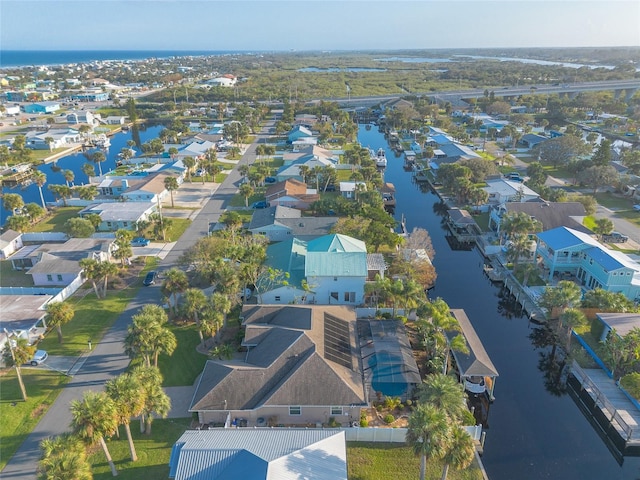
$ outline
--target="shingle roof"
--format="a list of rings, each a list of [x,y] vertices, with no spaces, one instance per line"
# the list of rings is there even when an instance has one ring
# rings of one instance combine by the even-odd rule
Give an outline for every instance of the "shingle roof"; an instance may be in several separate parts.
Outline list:
[[[451,309],[451,314],[458,320],[469,349],[469,354],[453,350],[452,351],[457,363],[461,375],[466,376],[484,376],[497,377],[498,373],[482,344],[464,310],[460,309]],[[456,331],[445,332],[450,340],[460,333]]]
[[[225,480],[229,479],[264,480],[299,480],[302,476],[319,480],[347,480],[345,435],[343,431],[328,429],[214,429],[205,431],[195,430],[187,431],[178,439],[171,452],[169,477],[178,480]]]
[[[543,231],[550,230],[562,226],[566,226],[578,231],[588,234],[591,231],[570,217],[585,217],[586,213],[583,205],[578,202],[506,202],[505,207],[508,212],[523,212],[533,217],[542,223]]]

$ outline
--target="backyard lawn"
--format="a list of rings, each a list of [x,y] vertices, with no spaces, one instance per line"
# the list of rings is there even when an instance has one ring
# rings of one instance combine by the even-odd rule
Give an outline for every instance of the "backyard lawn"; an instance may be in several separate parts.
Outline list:
[[[4,370],[0,380],[0,471],[4,468],[6,464],[29,434],[61,391],[62,387],[69,378],[55,371],[38,368],[25,367],[21,369],[28,398],[27,402],[23,402],[15,371],[16,369]]]
[[[59,207],[54,210],[52,215],[34,225],[29,228],[29,232],[62,232],[64,223],[71,218],[76,218],[78,213],[82,208],[80,207]]]
[[[158,365],[162,373],[164,379],[163,386],[191,386],[197,377],[202,371],[209,356],[197,352],[196,348],[200,341],[196,326],[194,324],[182,325],[175,325],[171,324],[169,328],[173,331],[177,340],[177,348],[170,357],[165,355],[160,355]]]
[[[9,287],[33,287],[33,280],[31,275],[28,275],[23,271],[12,270],[12,266],[11,261],[5,260],[0,262],[0,286]]]

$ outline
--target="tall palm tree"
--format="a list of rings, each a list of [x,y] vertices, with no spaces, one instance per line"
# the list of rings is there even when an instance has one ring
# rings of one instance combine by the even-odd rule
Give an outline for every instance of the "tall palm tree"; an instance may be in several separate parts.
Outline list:
[[[572,338],[572,333],[574,328],[583,325],[587,324],[587,319],[585,315],[582,311],[575,308],[567,308],[560,316],[559,320],[559,324],[565,326],[567,330],[566,350],[567,354],[570,353],[571,342]]]
[[[169,305],[172,312],[175,316],[177,306],[178,294],[182,293],[189,287],[189,282],[185,272],[176,268],[172,268],[165,273],[165,278],[162,284],[161,289],[162,293],[169,298]]]
[[[164,179],[164,183],[165,189],[169,191],[170,193],[171,203],[171,207],[174,208],[174,199],[173,192],[179,188],[178,182],[176,178],[172,176],[169,176]]]
[[[86,391],[83,396],[82,400],[74,400],[71,402],[72,426],[74,433],[87,442],[92,445],[99,442],[107,459],[113,476],[117,476],[118,474],[104,438],[106,436],[111,436],[117,432],[117,418],[118,416],[114,402],[103,392],[98,393],[91,391]]]
[[[93,480],[90,462],[88,462],[86,448],[77,437],[68,433],[65,433],[56,437],[43,439],[40,443],[40,447],[42,455],[38,465],[38,480]]]
[[[143,395],[144,404],[140,418],[141,433],[151,434],[151,426],[154,415],[165,419],[171,409],[171,401],[162,388],[162,376],[159,370],[155,367],[146,367],[140,366],[133,369],[132,374],[136,381]]]
[[[131,358],[142,357],[144,363],[148,368],[151,364],[151,358],[155,359],[153,365],[157,367],[158,358],[160,353],[165,353],[171,356],[177,345],[177,341],[175,335],[166,326],[168,320],[163,308],[159,305],[147,304],[140,311],[140,312],[132,317],[132,321],[127,330],[127,334],[125,338],[125,351]]]
[[[46,305],[45,309],[47,313],[45,317],[45,321],[47,325],[56,327],[59,344],[63,342],[63,337],[61,327],[65,324],[72,320],[75,312],[73,306],[67,302],[53,302]]]
[[[131,418],[141,415],[144,405],[144,395],[140,388],[136,379],[130,373],[126,373],[106,382],[105,386],[105,390],[107,394],[113,401],[116,407],[119,425],[124,425],[129,445],[131,460],[136,462],[137,456],[131,433],[130,426]]]
[[[4,347],[2,354],[5,365],[15,367],[17,377],[22,396],[24,401],[27,401],[27,394],[21,374],[21,366],[29,361],[32,357],[35,351],[35,347],[29,345],[27,339],[20,337],[9,338]]]
[[[199,327],[200,323],[201,314],[207,305],[207,300],[206,296],[202,290],[198,288],[190,288],[185,291],[184,297],[186,313],[194,320],[195,324]],[[198,329],[201,342],[203,341],[202,331]]]
[[[66,184],[69,188],[70,187],[70,183],[74,181],[75,175],[73,171],[67,169],[62,172],[66,182]]]
[[[226,327],[227,315],[231,310],[232,305],[230,300],[228,296],[222,293],[218,292],[214,292],[210,297],[211,307],[214,311],[222,313],[223,319],[223,327]]]
[[[406,438],[407,442],[415,454],[421,456],[420,476],[420,480],[425,480],[426,464],[429,458],[442,458],[446,450],[446,446],[449,442],[450,438],[449,420],[445,412],[429,404],[420,404],[409,417]]]
[[[103,175],[101,167],[101,163],[105,161],[106,161],[106,156],[103,152],[99,151],[96,151],[92,156],[92,161],[96,164],[98,165],[99,171],[99,175],[101,176]]]
[[[449,465],[458,470],[466,469],[471,463],[475,455],[475,447],[472,438],[462,426],[457,425],[451,428],[450,440],[446,447],[442,460],[444,464],[441,480],[446,480],[448,475]]]
[[[423,382],[418,388],[418,398],[421,403],[427,403],[433,405],[447,414],[451,419],[460,420],[467,411],[466,398],[464,391],[464,387],[453,376],[436,373],[427,376]]]
[[[255,193],[254,189],[249,183],[245,183],[241,185],[239,189],[239,193],[244,197],[245,201],[245,207],[248,207],[248,203],[249,197]]]
[[[46,174],[38,170],[35,170],[32,179],[38,186],[42,207],[46,210],[46,206],[43,195],[42,188],[46,182],[47,178]]]

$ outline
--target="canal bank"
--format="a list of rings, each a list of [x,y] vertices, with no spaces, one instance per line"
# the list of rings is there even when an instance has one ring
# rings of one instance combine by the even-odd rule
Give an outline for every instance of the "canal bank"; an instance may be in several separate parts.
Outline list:
[[[487,432],[483,460],[487,473],[492,480],[529,479],[638,479],[640,463],[637,458],[625,458],[621,467],[596,432],[556,378],[556,369],[550,355],[551,348],[544,342],[544,329],[521,314],[501,288],[492,283],[483,271],[484,260],[478,249],[456,250],[447,241],[445,216],[446,208],[428,186],[414,183],[410,173],[403,169],[404,161],[389,148],[382,134],[375,129],[360,128],[358,135],[361,145],[375,149],[384,146],[388,160],[384,179],[396,186],[396,219],[404,217],[409,232],[416,226],[429,230],[436,253],[433,261],[438,275],[435,287],[429,294],[433,297],[442,297],[451,307],[464,309],[500,375],[495,391],[496,401],[489,407]]]

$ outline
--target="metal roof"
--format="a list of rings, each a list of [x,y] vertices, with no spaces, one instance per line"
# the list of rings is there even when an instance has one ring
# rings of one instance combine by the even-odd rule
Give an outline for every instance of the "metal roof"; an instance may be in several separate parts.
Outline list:
[[[309,478],[305,472],[313,472],[312,478],[319,480],[347,480],[345,435],[343,431],[332,429],[270,429],[215,429],[203,431],[193,430],[185,432],[175,444],[170,457],[170,477],[179,480],[224,480],[229,479],[258,480],[296,480],[302,478]]]
[[[538,233],[537,237],[541,240],[548,246],[554,250],[569,248],[586,244],[594,246],[601,246],[598,242],[590,236],[586,234],[567,227],[559,227],[554,229]]]

